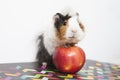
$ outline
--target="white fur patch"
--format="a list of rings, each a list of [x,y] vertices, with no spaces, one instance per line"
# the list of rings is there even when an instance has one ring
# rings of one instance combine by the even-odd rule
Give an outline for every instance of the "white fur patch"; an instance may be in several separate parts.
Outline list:
[[[55,30],[53,23],[52,21],[51,25],[50,23],[48,27],[47,25],[45,32],[44,33],[44,43],[45,47],[50,55],[52,55],[56,46],[57,46],[57,44],[55,40],[56,39]]]

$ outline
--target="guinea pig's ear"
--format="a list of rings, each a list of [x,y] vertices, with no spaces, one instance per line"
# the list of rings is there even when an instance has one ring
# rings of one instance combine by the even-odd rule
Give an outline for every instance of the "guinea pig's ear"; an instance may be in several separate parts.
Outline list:
[[[54,21],[59,20],[60,16],[57,14],[56,13],[53,17],[53,19]]]
[[[54,22],[55,21],[59,19],[59,15],[54,15],[53,18]]]

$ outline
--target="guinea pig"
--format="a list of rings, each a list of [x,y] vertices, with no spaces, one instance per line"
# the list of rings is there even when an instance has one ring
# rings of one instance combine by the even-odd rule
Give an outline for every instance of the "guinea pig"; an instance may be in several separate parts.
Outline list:
[[[79,17],[79,13],[75,12],[73,13],[72,11],[72,15],[69,11],[69,13],[56,13],[51,20],[51,24],[47,26],[49,27],[38,37],[39,42],[37,55],[36,57],[38,64],[42,65],[42,63],[46,63],[48,67],[54,67],[53,61],[52,60],[52,56],[56,47],[63,46],[73,46],[75,45],[84,38],[85,33],[85,29],[82,23],[80,22]]]

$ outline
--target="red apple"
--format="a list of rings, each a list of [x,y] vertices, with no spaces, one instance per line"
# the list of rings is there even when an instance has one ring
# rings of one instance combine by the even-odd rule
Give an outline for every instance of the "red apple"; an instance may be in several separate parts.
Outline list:
[[[60,72],[67,73],[75,73],[79,71],[83,66],[85,62],[85,54],[83,50],[79,47],[75,46],[71,46],[73,47],[58,47],[56,48],[54,53],[53,56],[53,62],[55,66]]]

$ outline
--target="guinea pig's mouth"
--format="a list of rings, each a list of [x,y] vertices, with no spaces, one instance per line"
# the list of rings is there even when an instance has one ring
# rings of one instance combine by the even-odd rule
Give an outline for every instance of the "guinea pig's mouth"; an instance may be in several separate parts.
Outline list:
[[[68,37],[68,42],[71,44],[76,44],[80,41],[74,36],[70,37]]]
[[[70,39],[75,39],[75,36],[70,36],[72,37],[67,37]]]
[[[69,35],[68,39],[74,39],[78,38],[74,35],[70,36]]]
[[[74,36],[70,36],[72,37],[68,37],[68,40],[75,41],[77,41],[77,38]]]

